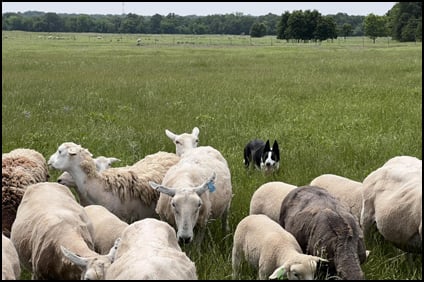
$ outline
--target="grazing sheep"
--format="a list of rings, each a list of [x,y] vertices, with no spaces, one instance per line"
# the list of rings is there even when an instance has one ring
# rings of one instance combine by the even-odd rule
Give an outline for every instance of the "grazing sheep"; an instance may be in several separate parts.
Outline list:
[[[348,210],[346,206],[343,204],[326,190],[316,186],[303,186],[294,189],[288,193],[281,206],[281,210],[279,222],[282,227],[289,232],[296,238],[304,253],[319,256],[328,259],[329,263],[329,275],[336,275],[342,279],[364,279],[364,275],[361,268],[361,264],[365,262],[366,258],[365,244],[363,234],[358,221]]]
[[[10,237],[11,228],[16,216],[16,212],[25,191],[25,189],[28,185],[40,182],[48,181],[49,176],[47,163],[42,154],[32,149],[19,148],[6,153],[2,154],[2,231],[5,236]]]
[[[311,181],[310,186],[317,186],[323,188],[329,192],[337,198],[348,207],[349,210],[357,219],[359,222],[362,205],[362,183],[340,176],[332,174],[324,174],[317,177]]]
[[[48,162],[53,168],[69,172],[77,184],[77,191],[83,205],[97,204],[105,207],[125,222],[130,223],[134,221],[148,217],[157,217],[155,209],[159,193],[150,188],[148,181],[152,181],[161,182],[165,174],[169,168],[178,162],[180,158],[176,154],[163,152],[159,152],[149,155],[131,166],[112,168],[99,172],[96,169],[95,163],[89,151],[74,143],[70,142],[65,142],[59,146],[58,150],[51,156]]]
[[[363,207],[361,213],[361,225],[366,236],[369,233],[370,227],[375,224],[379,233],[388,241],[393,243],[396,247],[408,252],[422,253],[422,161],[417,158],[408,156],[398,156],[389,160],[381,167],[371,173],[364,179],[362,192],[363,202]]]
[[[61,246],[81,255],[89,258],[99,267],[111,261],[112,255],[102,256],[93,251],[92,233],[93,231],[91,223],[84,210],[76,201],[74,196],[66,186],[52,182],[43,182],[28,186],[17,211],[16,219],[11,232],[11,239],[16,249],[20,259],[21,265],[32,273],[32,279],[75,280],[81,278],[82,272],[80,268],[69,261],[64,259],[61,250]]]
[[[297,187],[293,185],[282,182],[276,181],[272,181],[274,182],[269,182],[262,185],[256,190],[252,196],[250,203],[250,209],[249,214],[262,214],[266,215],[273,220],[278,223],[280,214],[281,204],[287,194],[293,189]]]
[[[20,277],[21,271],[19,258],[16,250],[13,244],[8,237],[2,234],[2,280],[18,280]]]
[[[175,230],[168,223],[152,218],[147,218],[133,223],[126,228],[122,233],[121,242],[116,253],[114,261],[106,273],[105,280],[197,280],[196,268],[194,263],[181,249],[177,242]]]
[[[113,258],[113,263],[104,268],[103,272],[106,280],[197,280],[196,268],[194,262],[183,252],[178,244],[175,231],[168,223],[152,218],[146,218],[129,224],[122,232],[121,237],[116,239],[114,246],[117,248]],[[80,261],[83,262],[87,260],[85,257],[72,254],[74,262]],[[87,264],[87,273],[91,271],[90,266]]]
[[[166,129],[165,132],[167,136],[171,139],[176,146],[176,153],[179,157],[180,156],[185,152],[189,150],[198,146],[199,138],[198,140],[199,130],[197,127],[194,127],[191,134],[187,133],[183,133],[179,135],[176,134]]]
[[[239,270],[243,259],[247,261],[258,270],[259,278],[261,280],[281,278],[277,275],[281,272],[290,280],[312,280],[316,271],[318,262],[327,260],[315,256],[303,254],[301,248],[293,235],[282,228],[279,224],[263,214],[250,215],[242,219],[237,226],[234,235],[233,242],[232,257],[233,279],[239,278]]]
[[[94,250],[100,254],[107,254],[113,246],[117,238],[120,237],[122,230],[126,228],[128,224],[120,219],[104,207],[99,205],[89,205],[84,207],[85,210],[93,226],[93,232]]]
[[[93,159],[96,165],[96,168],[98,172],[100,172],[111,167],[112,164],[117,161],[121,160],[113,157],[108,157],[100,156],[98,157]],[[70,187],[76,187],[76,184],[74,180],[71,175],[67,172],[64,172],[58,177],[57,182],[63,185]]]
[[[227,216],[232,197],[231,175],[226,161],[219,151],[209,146],[201,146],[190,150],[184,153],[178,163],[169,169],[164,178],[161,185],[156,183],[150,182],[151,187],[161,193],[157,205],[156,210],[162,220],[166,221],[177,229],[177,236],[180,242],[188,243],[192,241],[193,237],[193,230],[195,226],[199,226],[201,230],[198,243],[203,240],[206,225],[209,219],[215,219],[221,217],[221,221],[223,230],[229,229]]]

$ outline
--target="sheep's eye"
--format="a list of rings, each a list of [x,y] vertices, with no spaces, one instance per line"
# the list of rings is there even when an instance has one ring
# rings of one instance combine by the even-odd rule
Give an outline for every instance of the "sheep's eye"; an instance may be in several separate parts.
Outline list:
[[[181,142],[177,140],[174,142],[178,145],[182,143]]]
[[[174,209],[176,206],[174,202],[171,203],[171,204]]]
[[[200,201],[198,204],[198,208],[200,208],[202,204]]]
[[[195,143],[198,143],[200,141],[197,139],[196,138]]]
[[[61,154],[62,151],[60,150],[58,150],[58,154]]]

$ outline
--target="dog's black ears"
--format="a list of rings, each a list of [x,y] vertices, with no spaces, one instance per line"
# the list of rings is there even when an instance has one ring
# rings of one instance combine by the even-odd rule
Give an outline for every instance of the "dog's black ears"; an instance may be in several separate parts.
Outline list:
[[[264,149],[265,153],[266,152],[271,150],[270,145],[269,139],[268,141],[267,139]]]

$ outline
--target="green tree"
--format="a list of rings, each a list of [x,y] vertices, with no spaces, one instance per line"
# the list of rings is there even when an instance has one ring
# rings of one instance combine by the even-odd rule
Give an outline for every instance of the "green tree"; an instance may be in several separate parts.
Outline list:
[[[414,41],[422,37],[422,2],[397,2],[387,14],[389,21],[388,25],[390,29],[393,38],[402,42],[410,41]]]
[[[365,35],[369,37],[373,40],[374,44],[376,39],[378,37],[386,36],[387,35],[386,24],[386,17],[384,16],[378,16],[371,13],[365,17],[364,21]]]
[[[254,23],[253,23],[250,29],[250,36],[253,37],[262,37],[266,35],[266,26],[263,22],[259,23],[260,22],[256,22]]]
[[[315,38],[316,38],[321,41],[329,39],[332,39],[337,38],[336,24],[333,18],[329,16],[323,16],[318,19],[318,21],[315,32]]]
[[[341,31],[341,33],[345,40],[346,40],[346,37],[351,35],[353,30],[352,27],[352,25],[348,23],[344,23],[342,26]]]
[[[288,42],[288,39],[290,39],[287,32],[288,24],[288,20],[290,16],[290,12],[286,11],[282,14],[282,15],[279,22],[278,21],[277,30],[277,39],[286,39]]]

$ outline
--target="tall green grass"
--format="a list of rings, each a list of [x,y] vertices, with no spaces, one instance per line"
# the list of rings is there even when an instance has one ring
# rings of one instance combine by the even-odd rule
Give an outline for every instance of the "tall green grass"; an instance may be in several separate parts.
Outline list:
[[[324,173],[332,173],[360,181],[390,158],[399,155],[422,156],[422,43],[401,44],[383,41],[374,45],[364,44],[363,39],[350,39],[318,44],[297,44],[281,42],[265,46],[259,44],[247,46],[205,43],[218,42],[219,36],[193,38],[206,44],[169,44],[151,36],[156,43],[137,47],[131,35],[106,35],[101,40],[86,34],[62,34],[66,39],[50,40],[37,33],[3,32],[2,51],[2,153],[21,147],[36,149],[48,158],[62,142],[73,141],[89,149],[95,155],[115,156],[122,160],[120,165],[130,164],[160,150],[173,152],[175,147],[165,134],[165,128],[177,133],[190,132],[195,125],[200,128],[200,145],[210,145],[220,150],[229,163],[234,195],[231,206],[229,234],[221,234],[219,220],[211,222],[202,246],[183,246],[195,263],[200,279],[231,279],[231,260],[232,234],[240,220],[248,214],[251,195],[261,184],[271,181],[282,181],[299,186]],[[372,253],[363,267],[367,279],[422,279],[421,255],[411,259],[381,239],[370,236],[367,240],[367,247]],[[243,147],[251,138],[278,139],[282,157],[279,173],[265,177],[258,171],[246,170],[243,165]],[[256,279],[255,270],[247,268],[243,279]],[[60,172],[51,170],[51,176],[54,181]],[[174,41],[187,40],[174,36]]]

